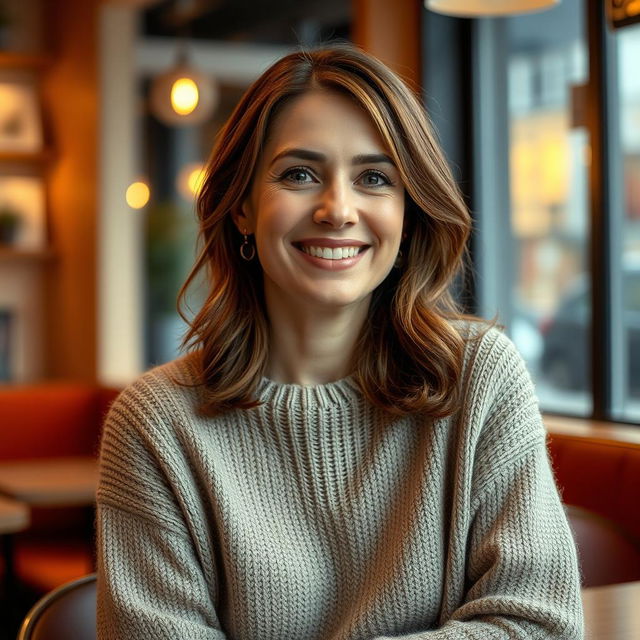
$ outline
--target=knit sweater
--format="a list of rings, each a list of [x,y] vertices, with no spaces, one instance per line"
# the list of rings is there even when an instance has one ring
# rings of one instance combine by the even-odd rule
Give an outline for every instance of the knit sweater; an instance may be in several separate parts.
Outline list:
[[[103,433],[98,501],[98,640],[342,640],[579,639],[583,635],[578,564],[572,537],[551,472],[541,418],[530,377],[512,342],[495,328],[467,347],[462,378],[462,401],[454,416],[434,420],[418,413],[397,418],[368,403],[352,377],[316,386],[284,384],[263,377],[258,389],[261,407],[230,411],[211,419],[196,411],[202,388],[177,386],[170,377],[196,382],[193,354],[149,370],[121,393],[109,412]]]

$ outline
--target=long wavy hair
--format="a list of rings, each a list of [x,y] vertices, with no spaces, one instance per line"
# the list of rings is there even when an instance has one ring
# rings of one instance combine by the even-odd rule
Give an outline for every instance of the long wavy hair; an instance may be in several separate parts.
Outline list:
[[[352,377],[369,401],[396,416],[420,411],[437,418],[452,414],[457,407],[465,341],[469,339],[454,321],[472,317],[461,314],[449,291],[456,275],[462,269],[471,225],[471,218],[421,104],[410,88],[380,61],[349,44],[337,44],[291,54],[277,61],[248,89],[216,139],[197,201],[199,227],[197,259],[178,296],[178,312],[189,325],[181,344],[182,350],[195,351],[199,384],[206,392],[199,410],[209,417],[234,408],[251,408],[261,404],[254,393],[267,369],[269,350],[269,320],[264,299],[263,274],[258,260],[244,261],[238,252],[243,239],[232,221],[232,213],[239,210],[250,189],[257,164],[276,114],[291,100],[311,90],[324,89],[349,95],[369,114],[398,168],[405,188],[406,237],[401,246],[405,262],[401,268],[395,268],[373,292],[368,320],[362,327],[351,363]],[[207,299],[191,321],[181,310],[189,286],[204,268],[206,272]]]

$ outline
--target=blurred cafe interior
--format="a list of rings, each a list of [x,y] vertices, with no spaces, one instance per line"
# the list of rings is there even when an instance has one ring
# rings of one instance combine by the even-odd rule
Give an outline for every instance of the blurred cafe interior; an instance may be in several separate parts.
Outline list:
[[[640,2],[636,0],[21,0],[0,0],[0,629],[0,638],[14,638],[29,608],[56,588],[94,572],[94,502],[97,453],[102,419],[119,390],[149,368],[177,357],[186,322],[176,310],[176,296],[194,262],[197,231],[194,204],[201,174],[217,132],[249,84],[275,60],[290,51],[335,39],[350,40],[384,61],[410,83],[422,99],[475,221],[467,276],[456,284],[456,297],[465,310],[490,319],[496,315],[526,361],[533,378],[548,435],[550,457],[579,551],[587,628],[591,638],[640,638],[640,267]],[[183,105],[173,93],[178,81],[196,89]],[[187,297],[192,310],[202,302],[204,287],[197,282]]]

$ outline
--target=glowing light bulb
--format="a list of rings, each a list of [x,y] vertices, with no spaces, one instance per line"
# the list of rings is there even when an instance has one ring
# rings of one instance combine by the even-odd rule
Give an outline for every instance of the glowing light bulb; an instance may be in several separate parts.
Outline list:
[[[198,194],[205,177],[205,169],[203,163],[189,163],[182,167],[176,179],[176,185],[179,192],[186,201],[191,202]]]
[[[148,186],[144,182],[138,181],[133,183],[127,188],[126,195],[126,203],[132,208],[137,209],[141,209],[149,202],[150,196],[150,191]]]
[[[199,167],[192,170],[189,175],[188,179],[188,183],[189,189],[193,195],[197,195],[202,185],[204,178],[204,167]]]
[[[197,107],[199,100],[199,92],[196,83],[190,78],[180,78],[173,83],[171,90],[171,104],[174,111],[180,115],[187,115],[193,112]]]

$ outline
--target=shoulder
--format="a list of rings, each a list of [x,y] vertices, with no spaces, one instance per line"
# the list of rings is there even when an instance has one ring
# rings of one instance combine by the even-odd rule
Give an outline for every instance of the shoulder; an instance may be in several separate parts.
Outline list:
[[[187,410],[195,405],[195,396],[197,392],[197,379],[195,361],[196,354],[190,353],[169,362],[151,368],[125,387],[113,402],[106,417],[105,428],[114,420],[123,419],[129,424],[153,423],[164,422],[168,416]]]
[[[463,377],[476,386],[500,388],[514,378],[529,377],[525,362],[513,341],[507,336],[501,328],[479,319],[480,320],[465,320],[457,321],[454,325],[463,339],[465,344],[463,360]]]
[[[480,467],[493,468],[493,462],[509,463],[535,447],[543,446],[545,435],[534,385],[526,364],[513,341],[498,327],[479,324],[468,327],[469,337],[466,344],[461,407],[461,414],[466,425],[468,441],[474,442],[476,462]]]
[[[176,425],[190,426],[193,422],[189,407],[190,388],[181,386],[178,382],[192,383],[188,356],[150,369],[127,386],[114,401],[106,417],[102,434],[100,452],[100,471],[97,495],[98,505],[107,505],[148,520],[182,535],[186,534],[186,528],[179,513],[175,498],[176,488],[190,473],[186,462],[187,448],[176,429]]]
[[[514,419],[526,412],[532,416],[539,415],[538,403],[533,382],[524,360],[513,341],[499,328],[483,322],[467,322],[459,330],[465,342],[464,359],[460,380],[461,394],[461,412],[479,428],[484,428],[495,420],[502,421]]]

